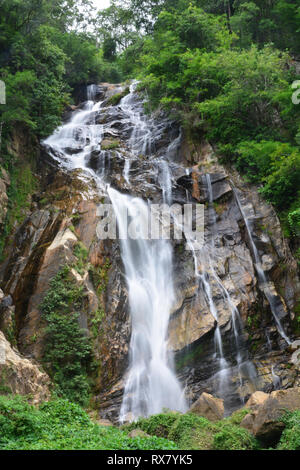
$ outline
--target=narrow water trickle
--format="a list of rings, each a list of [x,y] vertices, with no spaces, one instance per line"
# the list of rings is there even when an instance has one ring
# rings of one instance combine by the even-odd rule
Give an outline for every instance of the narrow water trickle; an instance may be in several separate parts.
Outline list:
[[[249,359],[249,355],[243,334],[243,326],[239,312],[232,300],[229,292],[224,285],[217,273],[215,266],[215,255],[216,249],[215,244],[217,236],[216,229],[216,215],[213,204],[213,192],[210,174],[203,175],[203,183],[206,188],[208,205],[208,223],[210,230],[210,237],[206,240],[202,249],[198,250],[194,250],[192,240],[187,240],[194,257],[195,276],[199,283],[199,288],[198,295],[203,294],[210,311],[216,323],[214,335],[215,353],[215,358],[218,363],[218,372],[211,378],[215,384],[214,388],[219,397],[224,398],[225,406],[230,412],[232,397],[235,393],[234,377],[237,373],[239,380],[239,386],[243,387],[243,380],[248,380],[254,387],[257,379],[257,375],[255,367]],[[235,353],[235,361],[230,361],[225,357],[220,318],[217,306],[214,299],[216,294],[212,290],[213,288],[217,290],[219,295],[221,295],[225,307],[231,314],[231,327],[233,335],[233,342],[232,346]]]
[[[259,287],[264,294],[270,306],[271,311],[274,318],[277,329],[280,335],[286,342],[289,346],[291,343],[291,341],[286,334],[280,320],[280,315],[275,297],[272,293],[270,288],[269,281],[266,274],[263,269],[260,257],[255,243],[253,237],[249,219],[246,215],[244,210],[236,188],[233,187],[234,194],[243,219],[245,224],[250,244],[250,246],[254,259],[255,263],[255,267],[257,274],[259,282]],[[280,307],[283,308],[283,307],[280,302]]]

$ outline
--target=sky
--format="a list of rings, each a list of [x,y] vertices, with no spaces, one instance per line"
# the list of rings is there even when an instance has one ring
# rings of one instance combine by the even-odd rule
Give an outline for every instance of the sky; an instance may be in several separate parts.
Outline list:
[[[93,0],[93,2],[98,9],[102,9],[107,8],[110,4],[110,0]]]

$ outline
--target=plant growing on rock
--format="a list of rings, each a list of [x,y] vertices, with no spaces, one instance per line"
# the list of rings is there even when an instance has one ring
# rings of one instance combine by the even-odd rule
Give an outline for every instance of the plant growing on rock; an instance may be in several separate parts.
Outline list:
[[[65,265],[50,282],[50,287],[42,303],[41,308],[47,324],[44,357],[45,366],[56,386],[56,391],[58,395],[67,397],[73,401],[83,404],[87,404],[89,398],[90,388],[88,377],[88,372],[91,362],[91,346],[85,331],[80,328],[79,321],[79,314],[83,306],[83,288],[74,286],[69,277],[70,268]]]

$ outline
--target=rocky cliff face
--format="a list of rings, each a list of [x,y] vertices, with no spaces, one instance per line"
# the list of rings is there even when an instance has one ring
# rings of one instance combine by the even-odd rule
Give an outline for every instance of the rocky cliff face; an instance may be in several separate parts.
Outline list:
[[[41,190],[34,195],[34,201],[23,224],[17,229],[0,270],[0,286],[4,293],[0,309],[0,329],[7,335],[0,337],[9,349],[8,341],[15,341],[24,359],[16,352],[8,353],[16,368],[14,384],[23,380],[26,386],[13,385],[13,392],[28,393],[34,388],[45,387],[41,395],[47,396],[48,379],[28,359],[42,363],[45,345],[45,322],[40,306],[49,288],[49,283],[63,265],[74,266],[78,243],[82,244],[89,253],[79,272],[72,268],[72,282],[81,289],[83,301],[79,322],[91,340],[96,369],[93,374],[95,404],[103,417],[115,419],[119,411],[124,385],[124,375],[129,362],[128,351],[131,331],[127,289],[118,240],[98,240],[96,228],[99,220],[96,208],[109,200],[104,187],[99,188],[92,174],[102,175],[109,184],[121,191],[158,203],[171,193],[173,203],[199,202],[205,204],[205,236],[207,251],[195,258],[182,241],[174,241],[174,277],[176,296],[169,322],[169,349],[174,352],[176,371],[192,404],[202,392],[222,395],[220,388],[220,359],[216,350],[216,330],[218,325],[227,367],[225,406],[228,411],[239,406],[256,390],[268,391],[300,385],[299,364],[292,361],[292,350],[280,333],[276,317],[289,339],[294,339],[293,324],[299,289],[296,264],[284,239],[274,210],[260,198],[256,189],[248,185],[232,170],[220,166],[209,143],[191,144],[179,131],[178,126],[161,115],[145,121],[148,127],[141,138],[144,143],[143,152],[135,151],[131,140],[135,130],[133,117],[120,103],[117,94],[127,92],[121,87],[104,84],[94,89],[93,100],[100,103],[93,114],[93,121],[85,124],[102,128],[98,146],[85,155],[87,171],[80,170],[80,165],[70,165],[89,143],[84,129],[79,130],[72,145],[66,144],[63,154],[50,145],[43,145],[39,165],[42,175]],[[2,174],[0,181],[1,218],[5,217],[7,175]],[[267,282],[262,285],[253,248],[254,241]],[[143,113],[140,99],[135,95],[135,112]],[[10,386],[13,381],[2,374],[3,385]],[[9,334],[13,308],[14,336]],[[203,285],[206,278],[210,286],[210,298]],[[18,372],[21,360],[26,371],[31,367],[32,372]],[[212,312],[212,301],[217,311],[218,323]],[[251,241],[247,225],[251,225]],[[239,327],[234,327],[235,316]]]

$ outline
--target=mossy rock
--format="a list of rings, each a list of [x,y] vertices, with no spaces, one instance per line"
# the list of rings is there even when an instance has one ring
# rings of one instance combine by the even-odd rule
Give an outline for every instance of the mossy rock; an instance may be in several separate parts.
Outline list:
[[[130,93],[130,90],[128,86],[123,92],[115,94],[108,99],[107,104],[107,105],[116,106],[120,103],[121,99]]]
[[[101,143],[101,149],[104,150],[112,150],[120,147],[120,143],[119,140],[108,139],[104,139]]]

